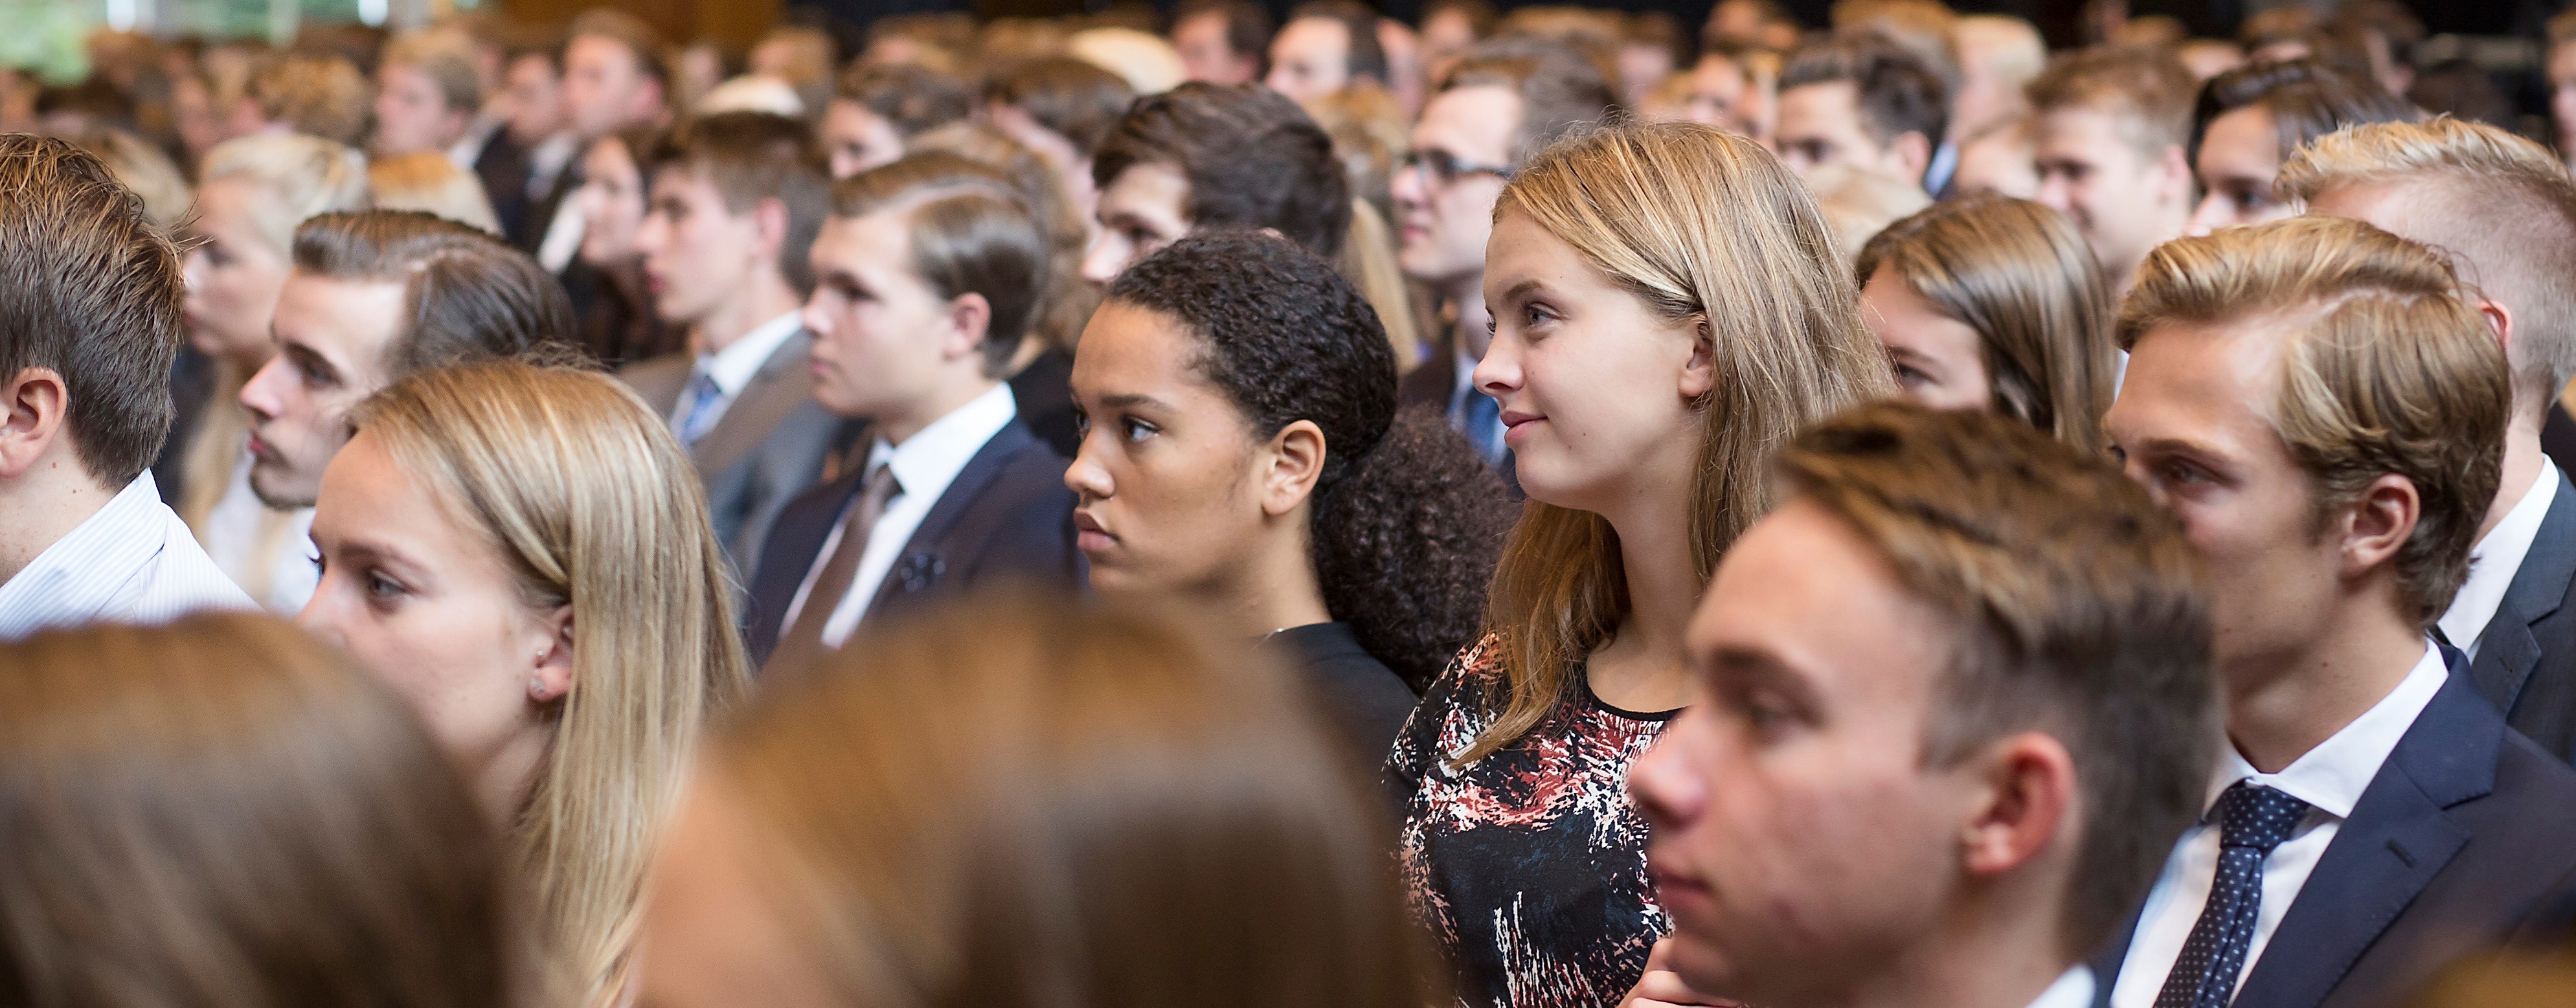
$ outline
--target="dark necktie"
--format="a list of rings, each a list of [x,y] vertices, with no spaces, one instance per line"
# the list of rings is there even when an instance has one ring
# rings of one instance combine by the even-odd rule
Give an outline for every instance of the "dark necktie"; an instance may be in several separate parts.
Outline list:
[[[2439,625],[2432,627],[2430,636],[2444,663],[2446,672],[2457,674],[2467,666],[2468,660],[2464,651],[2453,645]]]
[[[822,644],[823,629],[855,581],[855,573],[874,527],[891,499],[901,488],[889,465],[880,463],[869,475],[841,523],[840,538],[815,581],[793,623],[785,631],[765,668],[786,668],[811,659],[827,649]]]
[[[675,432],[685,447],[695,444],[713,425],[717,415],[713,407],[722,394],[721,389],[711,375],[701,372],[690,383],[687,390],[688,405]]]
[[[2294,831],[2311,807],[2304,801],[2268,787],[2239,782],[2225,791],[2216,805],[2221,831],[2221,849],[2209,897],[2156,1000],[2154,1008],[2224,1008],[2231,1002],[2248,954],[2260,908],[2264,863],[2270,853]]]

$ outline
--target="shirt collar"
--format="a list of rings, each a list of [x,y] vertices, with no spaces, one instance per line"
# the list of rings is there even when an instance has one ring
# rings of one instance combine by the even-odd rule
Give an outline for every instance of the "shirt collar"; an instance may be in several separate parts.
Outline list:
[[[2449,673],[2438,650],[2426,642],[2425,653],[2401,683],[2366,712],[2275,775],[2258,772],[2232,745],[2225,747],[2208,795],[2210,809],[2227,788],[2241,780],[2272,787],[2340,820],[2349,817],[2358,800],[2391,753],[2446,680]]]
[[[115,495],[103,507],[41,553],[21,571],[0,586],[0,612],[31,602],[37,607],[23,612],[12,612],[12,621],[46,626],[85,621],[111,605],[166,545],[163,517],[167,512],[148,469]]]
[[[2522,497],[2473,548],[2471,572],[2438,623],[2447,641],[2464,649],[2475,643],[2492,620],[2537,535],[2554,498],[2560,476],[2555,465],[2544,458],[2541,471]]]
[[[2028,1008],[2086,1008],[2092,1003],[2096,981],[2087,965],[2078,964],[2063,973],[2036,999],[2030,1004]]]
[[[782,344],[802,329],[801,313],[791,311],[752,329],[723,350],[712,354],[699,354],[695,370],[711,378],[725,397],[736,396]]]
[[[871,449],[867,468],[872,471],[879,463],[892,467],[902,495],[939,495],[990,439],[1016,418],[1016,401],[1006,382],[998,385],[938,419],[897,446],[879,438]]]

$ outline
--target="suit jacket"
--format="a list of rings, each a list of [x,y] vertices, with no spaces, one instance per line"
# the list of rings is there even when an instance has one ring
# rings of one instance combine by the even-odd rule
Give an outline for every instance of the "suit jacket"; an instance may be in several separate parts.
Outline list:
[[[2576,761],[2576,486],[2559,473],[2556,495],[2494,616],[2483,633],[2477,656],[2465,672],[2479,692],[2496,705],[2512,726],[2563,760]]]
[[[982,446],[933,505],[878,588],[863,615],[859,630],[981,585],[1019,579],[1074,590],[1086,582],[1087,568],[1076,545],[1072,514],[1077,500],[1063,482],[1066,463],[1015,418]],[[777,645],[789,606],[860,488],[865,466],[850,466],[839,478],[800,493],[779,516],[751,580],[747,641],[754,667],[764,664]]]
[[[528,149],[511,137],[507,123],[493,127],[473,162],[472,169],[483,186],[504,236],[513,238],[525,234],[533,202],[527,191],[533,168]]]
[[[847,422],[813,401],[807,351],[811,337],[801,332],[784,341],[758,369],[717,422],[691,448],[691,457],[705,486],[714,528],[738,577],[750,569],[779,513],[793,497],[816,483]],[[623,369],[619,374],[662,418],[671,415],[690,377],[695,357],[685,352],[650,359]]]
[[[2446,965],[2502,942],[2551,940],[2566,933],[2576,889],[2576,770],[2510,728],[2465,676],[2455,674],[2445,682],[2372,779],[2243,981],[2232,1008],[2367,1008],[2404,1002]],[[2138,921],[2135,912],[2093,967],[2099,980],[2094,1003],[2106,1007]]]

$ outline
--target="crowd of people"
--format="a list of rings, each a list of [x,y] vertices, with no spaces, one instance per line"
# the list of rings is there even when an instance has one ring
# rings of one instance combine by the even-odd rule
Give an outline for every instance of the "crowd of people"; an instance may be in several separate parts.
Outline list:
[[[2576,13],[2551,24],[2554,129],[2457,64],[2417,61],[2423,26],[2385,0],[2265,10],[2226,40],[2111,11],[2055,53],[2028,22],[1915,0],[1845,0],[1815,29],[1762,0],[1721,0],[1696,34],[1665,15],[1432,0],[1410,25],[1353,2],[1197,1],[1058,20],[891,16],[863,33],[782,26],[735,63],[603,7],[548,33],[472,15],[392,37],[321,31],[290,48],[100,36],[90,81],[45,87],[0,75],[0,1004],[39,1006],[1347,1006],[1351,1008],[2377,1008],[2564,1003],[2576,982],[2576,425],[2576,175]]]

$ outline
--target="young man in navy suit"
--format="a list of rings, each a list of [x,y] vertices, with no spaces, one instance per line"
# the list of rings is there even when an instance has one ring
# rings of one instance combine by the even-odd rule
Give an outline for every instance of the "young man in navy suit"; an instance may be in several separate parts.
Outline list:
[[[2123,389],[2104,421],[2116,457],[2177,514],[2208,565],[2216,601],[2214,649],[2227,706],[2228,741],[2207,791],[2208,811],[2174,848],[2143,906],[2095,966],[2111,1008],[2355,1008],[2402,1000],[2448,963],[2494,942],[2563,928],[2576,856],[2576,772],[2511,728],[2468,678],[2451,674],[2457,653],[2429,636],[2468,573],[2470,546],[2496,493],[2512,390],[2505,354],[2438,252],[2357,221],[2310,216],[2171,242],[2151,253],[2123,310],[2119,335],[2132,352]]]
[[[1001,580],[1027,580],[1073,589],[1083,578],[1071,520],[1074,498],[1061,482],[1065,463],[1024,425],[1004,376],[1036,310],[1049,252],[1039,224],[1007,178],[977,163],[948,154],[920,154],[836,183],[832,209],[811,250],[817,285],[805,308],[815,400],[834,413],[871,422],[874,442],[862,463],[791,500],[773,528],[752,581],[749,642],[755,663],[789,666],[843,645],[859,627],[934,597]]]
[[[2436,624],[2444,640],[2466,653],[2468,676],[2515,728],[2564,759],[2576,759],[2576,593],[2576,488],[2544,452],[2543,437],[2562,391],[2576,375],[2576,298],[2568,288],[2576,272],[2576,178],[2543,146],[2484,123],[2443,120],[2361,126],[2320,139],[2293,158],[2280,175],[2284,195],[2307,203],[2310,213],[2359,219],[2455,255],[2478,289],[2472,304],[2485,316],[2512,364],[2514,400],[2505,436],[2501,484],[2481,523],[2467,582]]]

